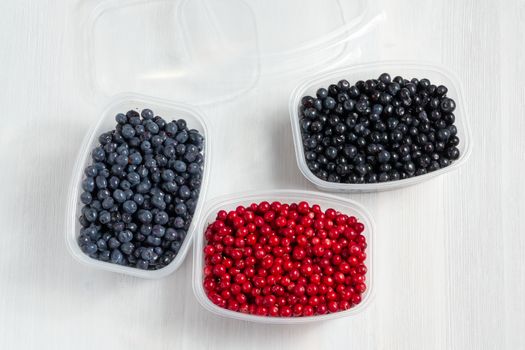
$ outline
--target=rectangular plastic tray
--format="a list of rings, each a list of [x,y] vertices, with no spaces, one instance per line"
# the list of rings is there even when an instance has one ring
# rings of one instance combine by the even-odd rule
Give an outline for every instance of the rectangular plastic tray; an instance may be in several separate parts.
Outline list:
[[[237,194],[225,196],[213,200],[207,204],[200,217],[196,228],[197,232],[195,237],[193,269],[193,289],[198,301],[204,308],[213,313],[220,316],[241,320],[262,323],[287,324],[297,324],[327,320],[353,315],[364,309],[371,299],[373,290],[374,256],[374,227],[373,220],[364,207],[353,201],[344,199],[333,195],[309,191],[287,190],[270,190],[265,191]],[[219,210],[233,210],[240,205],[247,206],[253,203],[258,203],[264,201],[278,201],[286,203],[305,201],[311,204],[319,204],[323,210],[331,208],[346,214],[356,216],[358,220],[366,226],[363,234],[367,240],[367,258],[365,262],[367,269],[366,279],[367,289],[364,294],[361,303],[350,309],[336,313],[306,317],[271,317],[246,314],[222,308],[212,303],[207,297],[203,287],[203,259],[204,233],[208,225],[215,221],[216,215]]]
[[[103,111],[98,122],[86,136],[79,152],[73,173],[69,191],[68,214],[66,221],[66,236],[67,244],[73,256],[82,263],[101,269],[144,278],[162,278],[176,270],[182,263],[190,247],[197,222],[205,200],[211,161],[211,149],[210,134],[206,125],[205,120],[199,111],[194,108],[184,104],[170,102],[151,97],[134,94],[117,95]],[[204,161],[203,178],[196,208],[192,221],[182,245],[176,257],[170,264],[159,270],[143,270],[101,261],[91,258],[82,252],[77,242],[79,235],[80,225],[78,220],[82,206],[79,198],[82,191],[81,182],[84,177],[84,170],[90,161],[91,150],[98,144],[98,136],[102,133],[114,129],[116,124],[114,117],[118,113],[125,113],[130,110],[140,111],[145,108],[151,108],[154,113],[169,121],[182,118],[186,120],[189,128],[198,130],[205,137]]]
[[[307,79],[297,86],[292,93],[290,98],[289,107],[297,164],[302,174],[320,190],[335,192],[365,192],[391,190],[418,184],[440,175],[447,173],[458,168],[465,163],[471,153],[472,143],[467,112],[461,85],[458,79],[450,72],[443,68],[436,65],[407,62],[385,61],[353,66],[341,69],[333,70]],[[321,179],[314,175],[306,163],[300,127],[299,110],[301,98],[307,95],[315,96],[317,89],[323,87],[327,88],[331,84],[336,83],[342,79],[347,79],[352,85],[359,80],[375,79],[385,71],[393,76],[400,75],[407,79],[416,78],[427,78],[435,85],[443,84],[448,88],[448,96],[456,101],[456,109],[454,113],[456,117],[455,124],[458,130],[460,157],[449,166],[427,174],[406,179],[382,183],[358,184],[332,183]]]

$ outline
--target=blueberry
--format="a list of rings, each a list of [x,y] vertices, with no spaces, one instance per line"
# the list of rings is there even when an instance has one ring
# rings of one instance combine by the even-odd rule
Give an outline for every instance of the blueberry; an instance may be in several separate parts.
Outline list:
[[[414,163],[410,161],[406,163],[405,162],[404,168],[405,172],[409,174],[413,174],[415,172],[416,168]]]
[[[163,141],[162,137],[159,135],[154,135],[151,140],[151,144],[155,147],[162,145]]]
[[[151,212],[148,210],[139,210],[138,213],[138,218],[141,223],[145,224],[149,223],[153,220],[153,216]]]
[[[123,231],[125,229],[125,225],[124,222],[119,221],[114,223],[113,223],[112,227],[113,231],[118,232]]]
[[[91,208],[98,210],[101,210],[102,209],[101,202],[98,200],[93,200],[91,204],[90,203]]]
[[[127,119],[126,115],[122,113],[118,113],[115,117],[116,122],[121,125],[127,123],[128,120]]]
[[[84,204],[90,204],[92,200],[92,196],[91,193],[87,192],[83,192],[80,196],[80,201]]]
[[[328,97],[328,90],[324,88],[321,88],[317,90],[316,95],[319,99],[324,99]]]
[[[389,74],[387,73],[382,73],[379,77],[379,79],[378,80],[386,84],[390,84],[391,82],[391,78]]]
[[[105,159],[106,158],[104,149],[100,146],[95,148],[94,148],[91,154],[94,161],[104,161]]]
[[[142,179],[144,179],[148,176],[149,172],[149,170],[143,165],[141,165],[137,167],[136,171]]]
[[[335,99],[331,97],[326,97],[328,98],[324,99],[323,106],[325,108],[329,110],[330,110],[335,108],[337,103],[336,103]]]
[[[163,118],[159,116],[155,116],[153,119],[155,123],[159,126],[160,129],[163,129],[165,127],[166,123],[166,122]]]
[[[122,215],[121,213],[121,218],[123,222],[127,224],[130,223],[131,223],[132,219],[132,214],[127,213],[123,213]]]
[[[122,253],[119,249],[113,249],[111,252],[111,254],[110,259],[112,263],[118,264],[122,264],[124,261],[124,257]]]
[[[176,239],[177,237],[177,231],[174,229],[170,227],[165,230],[164,238],[169,241],[172,241]]]
[[[82,189],[87,192],[93,192],[95,188],[95,182],[94,178],[90,177],[86,177],[82,182]]]
[[[166,124],[165,129],[166,133],[170,136],[176,135],[177,131],[178,131],[178,127],[176,123],[175,122],[171,122]]]
[[[144,224],[143,226],[142,224],[139,230],[140,233],[145,236],[150,235],[152,231],[152,225],[148,224]]]
[[[112,253],[108,250],[102,250],[104,251],[99,251],[98,256],[97,258],[102,261],[109,261],[110,259],[110,253]]]
[[[162,187],[166,192],[173,193],[177,191],[178,189],[178,188],[177,184],[173,181],[169,182],[164,182],[162,186]]]
[[[391,156],[389,152],[385,150],[383,150],[378,153],[377,158],[379,163],[386,163],[390,160]],[[380,177],[381,179],[381,176]]]
[[[87,243],[81,246],[82,251],[86,254],[89,255],[93,254],[97,252],[97,245],[93,243],[89,242],[91,243]]]
[[[185,172],[187,168],[186,163],[185,163],[182,161],[177,161],[174,163],[174,167],[173,167],[176,172],[181,173]]]
[[[138,206],[142,205],[144,202],[144,196],[142,194],[138,193],[137,193],[133,195],[133,200],[137,205]]]
[[[147,248],[141,251],[140,257],[144,260],[149,261],[153,260],[155,254],[153,249],[151,248]]]
[[[103,208],[107,210],[111,209],[114,205],[114,201],[112,197],[106,197],[102,202],[102,208]]]
[[[107,250],[107,244],[106,240],[105,240],[101,238],[102,239],[97,240],[97,245],[98,249],[102,251]]]
[[[87,167],[86,167],[84,171],[84,172],[87,177],[91,177],[93,178],[97,176],[98,174],[98,169],[92,165],[91,165]]]
[[[84,210],[83,211],[83,215],[88,222],[94,222],[97,218],[98,213],[97,212],[95,209],[87,207],[83,207],[86,209]]]
[[[442,141],[447,142],[451,135],[450,131],[447,129],[440,129],[439,131],[438,129],[437,136],[438,140]]]
[[[132,254],[135,247],[133,243],[128,241],[128,242],[123,243],[120,247],[120,250],[126,255],[130,255]]]
[[[120,189],[116,189],[113,193],[113,195],[112,195],[115,201],[119,203],[123,203],[126,199],[125,192]]]
[[[155,207],[159,209],[163,210],[166,208],[166,204],[163,197],[159,195],[154,195],[151,199],[151,204]]]
[[[180,130],[185,129],[187,128],[187,124],[185,120],[184,119],[180,119],[176,121],[176,123],[178,127]]]
[[[383,172],[379,174],[378,181],[380,182],[384,182],[389,181],[389,175],[385,172]]]
[[[334,147],[331,146],[327,148],[325,152],[326,156],[330,159],[335,159],[337,156],[338,150]]]
[[[184,185],[180,187],[178,193],[179,196],[184,199],[185,198],[189,198],[191,194],[190,189],[185,185]]]
[[[456,147],[451,147],[447,149],[446,152],[447,157],[452,160],[457,160],[459,157],[460,153],[458,148]]]
[[[151,151],[151,147],[152,147],[150,142],[146,140],[144,141],[142,141],[140,145],[140,149],[145,153],[150,153]]]
[[[183,228],[185,224],[184,219],[180,217],[175,217],[173,224],[174,227],[177,228]]]
[[[149,180],[145,180],[143,181],[137,185],[136,190],[139,193],[145,194],[143,193],[148,193],[151,187],[151,182],[150,184]]]
[[[104,210],[100,212],[98,219],[101,224],[108,224],[111,220],[111,215],[108,211]]]
[[[173,181],[175,177],[175,173],[170,169],[165,169],[161,174],[162,179],[167,182]]]
[[[153,235],[150,235],[146,237],[146,243],[150,245],[151,246],[157,247],[160,246],[162,241],[161,238],[158,237]]]
[[[118,233],[118,240],[123,243],[129,242],[132,240],[133,236],[132,232],[128,230],[124,230]]]
[[[128,156],[123,154],[119,155],[115,158],[115,163],[121,166],[124,166],[128,164]]]
[[[451,146],[458,146],[459,144],[459,138],[456,136],[452,136],[449,140],[448,144]]]
[[[177,133],[175,136],[175,140],[180,143],[186,143],[189,137],[188,133],[186,130],[182,130],[178,132]],[[180,129],[182,129],[181,127]]]
[[[81,234],[78,239],[78,244],[81,246],[86,244],[91,243],[91,240],[87,235]],[[83,231],[80,232],[83,233]]]
[[[130,139],[130,138],[134,137],[136,132],[134,127],[130,124],[124,124],[121,131],[122,136],[126,139]]]
[[[160,264],[163,266],[165,266],[171,263],[175,257],[175,253],[174,255],[173,252],[168,251],[163,254],[160,259]]]
[[[184,184],[186,181],[184,177],[180,176],[176,176],[175,179],[175,183],[180,186],[184,185]]]
[[[138,173],[134,172],[129,172],[126,177],[126,178],[128,181],[132,186],[137,184],[140,183],[141,179]]]
[[[107,244],[110,249],[114,249],[119,247],[121,243],[120,242],[117,238],[113,237],[112,237],[108,240]]]
[[[144,109],[141,111],[141,115],[144,120],[146,120],[153,119],[154,115],[153,111],[150,109]]]
[[[180,241],[173,241],[170,246],[171,251],[172,251],[176,254],[178,253],[182,244]]]
[[[116,163],[116,159],[118,156],[119,155],[115,152],[111,152],[107,157],[107,163],[111,165],[117,164]]]
[[[137,211],[137,203],[131,200],[127,200],[123,203],[122,207],[125,213],[133,214],[134,213]]]
[[[162,168],[166,166],[168,163],[168,158],[166,156],[158,154],[158,155],[155,156],[155,160],[157,161],[158,167]],[[160,176],[160,171],[159,174]]]
[[[448,126],[448,128],[449,131],[451,136],[456,136],[457,134],[457,129],[455,125],[452,125]]]
[[[450,113],[454,111],[456,107],[455,101],[449,98],[444,98],[441,100],[440,107],[443,112]]]
[[[100,175],[98,175],[95,179],[95,183],[97,188],[100,189],[105,189],[107,186],[107,182],[106,178]]]
[[[153,235],[157,237],[162,237],[165,235],[166,231],[166,229],[161,225],[154,225],[151,232],[152,234]]]
[[[167,213],[163,211],[159,211],[156,215],[155,213],[154,222],[158,224],[164,225],[168,222],[169,218],[168,214]]]
[[[145,124],[145,129],[151,133],[152,134],[157,134],[159,131],[159,127],[155,122],[151,121],[150,121]]]
[[[140,124],[140,116],[138,112],[134,110],[130,110],[126,113],[126,117],[128,118],[129,123],[133,125],[137,125]]]
[[[142,259],[138,259],[140,260],[137,260],[136,265],[137,268],[147,270],[149,265],[148,261]]]
[[[187,208],[185,204],[184,203],[180,203],[175,206],[175,210],[174,210],[177,215],[182,215],[186,214],[187,210]]]
[[[131,137],[128,141],[129,146],[135,148],[139,146],[141,141],[140,140],[139,138],[135,136],[136,137]],[[135,131],[136,129],[138,127],[135,127]]]
[[[124,168],[122,165],[114,164],[113,166],[112,164],[111,171],[112,175],[119,176],[123,176]]]
[[[131,189],[127,189],[124,191],[126,199],[127,200],[131,199],[134,193]]]

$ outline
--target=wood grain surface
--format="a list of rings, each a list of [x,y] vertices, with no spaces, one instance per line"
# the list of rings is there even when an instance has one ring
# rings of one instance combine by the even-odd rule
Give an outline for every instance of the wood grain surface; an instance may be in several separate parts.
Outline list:
[[[101,108],[85,91],[79,56],[78,13],[89,1],[2,0],[0,6],[0,236],[0,349],[467,349],[525,349],[525,184],[525,74],[524,58],[525,4],[524,0],[488,1],[377,1],[372,4],[386,16],[366,37],[360,39],[361,55],[357,62],[398,59],[439,63],[456,72],[463,84],[475,144],[471,158],[462,169],[417,186],[389,192],[347,195],[368,207],[376,221],[374,300],[366,310],[355,316],[324,323],[293,326],[260,325],[219,318],[206,311],[197,303],[191,287],[192,263],[190,255],[177,273],[158,281],[143,280],[88,268],[73,260],[66,248],[64,237],[67,191],[80,142]],[[313,189],[296,167],[286,102],[295,80],[261,79],[251,91],[233,101],[204,107],[216,140],[208,198],[233,192],[277,188]]]

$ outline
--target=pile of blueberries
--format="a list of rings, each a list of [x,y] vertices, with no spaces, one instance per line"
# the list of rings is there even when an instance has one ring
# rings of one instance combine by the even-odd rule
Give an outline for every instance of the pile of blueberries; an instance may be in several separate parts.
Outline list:
[[[459,158],[460,153],[457,147],[460,141],[457,134],[454,111],[456,106],[454,101],[447,96],[448,89],[444,85],[435,86],[427,79],[415,79],[408,80],[398,76],[392,79],[388,73],[382,73],[378,79],[361,80],[352,85],[346,80],[342,80],[335,84],[317,90],[316,97],[306,96],[302,98],[300,110],[300,122],[306,161],[309,169],[319,178],[326,181],[338,183],[371,183],[393,181],[426,174],[447,166]]]
[[[148,109],[144,109],[140,114],[133,110],[115,115],[117,124],[114,130],[101,134],[98,139],[100,144],[91,151],[92,163],[84,169],[85,177],[82,182],[83,192],[80,197],[83,206],[79,220],[81,227],[78,243],[84,253],[95,259],[122,265],[152,270],[164,267],[172,261],[179,251],[191,222],[197,203],[203,174],[204,158],[204,138],[197,130],[189,129],[184,119],[168,122]]]

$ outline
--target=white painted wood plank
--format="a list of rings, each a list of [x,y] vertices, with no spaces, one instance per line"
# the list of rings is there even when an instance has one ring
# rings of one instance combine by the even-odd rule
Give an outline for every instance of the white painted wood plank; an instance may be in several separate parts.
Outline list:
[[[525,4],[522,0],[496,1],[378,1],[374,4],[388,16],[363,44],[361,62],[401,58],[441,63],[456,72],[464,84],[475,144],[471,159],[463,169],[415,187],[391,192],[350,196],[369,207],[377,222],[375,299],[368,309],[360,315],[327,323],[289,327],[258,325],[217,318],[199,307],[191,289],[191,258],[173,275],[161,281],[145,281],[90,269],[75,262],[65,249],[63,228],[67,187],[78,147],[89,125],[97,119],[97,106],[84,94],[77,54],[75,13],[84,3],[6,0],[0,3],[0,78],[2,82],[0,125],[0,294],[0,349],[90,349],[94,348],[205,349],[305,349],[330,348],[383,349],[524,349],[525,301],[525,229],[522,219],[525,214],[525,160],[524,121],[525,99],[524,36]],[[281,83],[263,79],[257,87],[236,101],[207,108],[216,141],[214,168],[209,191],[209,197],[237,191],[270,188],[313,188],[301,176],[295,164],[287,112],[288,92],[294,84],[292,79]]]

